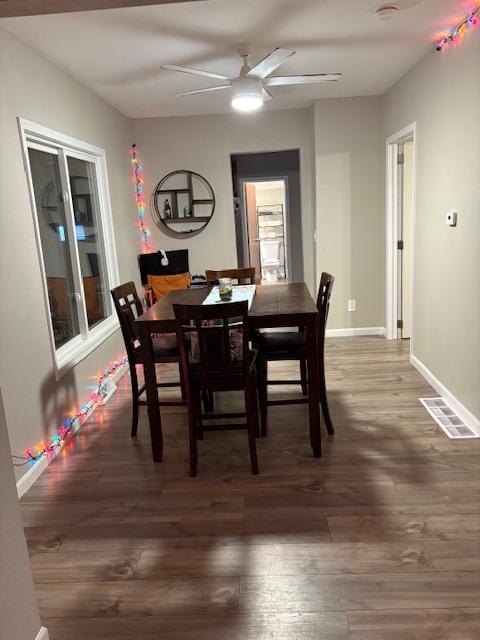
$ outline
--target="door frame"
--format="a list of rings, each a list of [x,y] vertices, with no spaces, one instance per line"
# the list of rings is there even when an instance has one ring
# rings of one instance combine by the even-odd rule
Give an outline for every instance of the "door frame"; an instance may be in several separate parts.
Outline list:
[[[243,254],[244,265],[249,264],[249,242],[247,226],[247,215],[245,199],[245,184],[249,183],[283,181],[285,185],[285,208],[284,212],[285,222],[284,226],[286,250],[286,263],[285,267],[286,283],[290,282],[291,260],[290,225],[289,206],[290,199],[289,186],[289,180],[288,175],[270,175],[263,177],[256,176],[252,178],[244,177],[240,178],[239,183],[239,192],[241,219],[244,255]]]
[[[413,122],[386,139],[386,272],[386,336],[388,340],[398,339],[397,319],[398,321],[399,299],[398,244],[399,234],[399,206],[400,200],[398,166],[398,146],[405,141],[413,138],[413,193],[412,216],[412,258],[411,291],[412,296],[410,326],[411,324],[410,349],[411,353],[413,349],[414,327],[414,283],[415,259],[416,201],[417,169],[417,123]]]

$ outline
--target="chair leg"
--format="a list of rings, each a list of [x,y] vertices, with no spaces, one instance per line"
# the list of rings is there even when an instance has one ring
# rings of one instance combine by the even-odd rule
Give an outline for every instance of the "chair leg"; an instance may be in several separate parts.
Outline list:
[[[181,397],[185,402],[186,398],[185,383],[184,379],[182,363],[180,361],[179,363],[179,375],[181,390]]]
[[[207,413],[209,412],[213,412],[214,408],[213,392],[209,390],[205,390],[201,392],[202,398],[202,400],[205,412]]]
[[[259,470],[256,447],[256,435],[258,431],[258,421],[257,398],[255,383],[255,377],[253,374],[249,376],[245,390],[245,400],[246,416],[250,457],[252,474],[257,475],[259,474]]]
[[[252,380],[251,384],[252,390],[248,392],[249,401],[251,402],[251,411],[254,422],[255,430],[255,436],[256,438],[260,437],[260,429],[259,410],[258,385],[258,377],[255,369],[251,374]]]
[[[188,407],[189,437],[189,476],[194,478],[197,474],[197,460],[198,456],[197,439],[197,428],[196,430],[197,421],[196,398],[191,398]]]
[[[214,410],[214,392],[210,390],[206,393],[208,393],[209,401],[209,409],[212,413]]]
[[[268,391],[267,387],[268,365],[266,360],[260,357],[257,362],[257,373],[258,395],[260,407],[260,416],[261,436],[264,437],[267,435],[267,407]]]
[[[132,413],[131,434],[131,438],[136,437],[137,433],[139,413],[139,404],[138,381],[136,369],[136,366],[133,362],[130,367],[130,372],[132,395]]]
[[[320,402],[324,419],[328,434],[331,435],[335,435],[335,430],[331,419],[328,405],[327,396],[325,376],[325,370],[323,360],[322,358],[320,362],[319,373],[319,390]]]
[[[202,402],[201,395],[206,392],[202,392],[202,394],[199,393],[195,395],[194,402],[195,402],[196,420],[196,427],[195,425],[196,430],[197,440],[203,440],[203,432],[202,409]]]
[[[301,384],[302,394],[305,396],[309,395],[308,394],[307,371],[306,361],[305,359],[301,359],[300,362],[300,368]]]

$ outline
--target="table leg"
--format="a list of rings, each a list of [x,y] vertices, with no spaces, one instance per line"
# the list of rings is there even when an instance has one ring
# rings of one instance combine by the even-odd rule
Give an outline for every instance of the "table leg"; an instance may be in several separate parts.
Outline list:
[[[308,391],[309,419],[310,439],[314,457],[321,457],[321,441],[320,418],[319,393],[319,378],[318,355],[317,340],[318,342],[318,316],[316,315],[309,318],[306,328],[306,344],[308,375]]]
[[[153,458],[154,462],[161,462],[163,453],[163,438],[159,403],[158,396],[156,373],[151,335],[149,327],[147,323],[137,323],[139,329],[142,352],[142,358],[143,362],[149,423]]]

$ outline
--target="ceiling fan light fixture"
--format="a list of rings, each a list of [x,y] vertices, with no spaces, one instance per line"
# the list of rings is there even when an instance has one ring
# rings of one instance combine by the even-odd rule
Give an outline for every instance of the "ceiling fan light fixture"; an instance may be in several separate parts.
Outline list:
[[[248,94],[240,94],[233,97],[231,103],[232,107],[238,111],[245,112],[245,113],[252,112],[259,110],[263,105],[263,100],[260,96],[256,95]]]
[[[240,77],[232,82],[232,96],[231,105],[234,109],[245,113],[258,111],[262,107],[264,102],[263,95],[263,87],[261,81],[255,78]]]

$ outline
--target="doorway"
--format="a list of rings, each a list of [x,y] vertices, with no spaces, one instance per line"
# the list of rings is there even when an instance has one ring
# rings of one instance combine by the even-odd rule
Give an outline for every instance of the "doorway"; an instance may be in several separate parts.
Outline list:
[[[255,266],[257,283],[303,282],[303,258],[300,178],[300,152],[296,150],[236,154],[231,156],[231,161],[237,254],[237,263],[239,267]]]
[[[413,277],[415,206],[415,124],[412,124],[387,140],[387,338],[392,339],[412,339],[413,323]]]
[[[263,284],[288,281],[288,266],[287,213],[287,178],[282,177],[265,180],[241,180],[241,206],[246,224],[246,242],[250,266],[255,267],[258,281]]]

